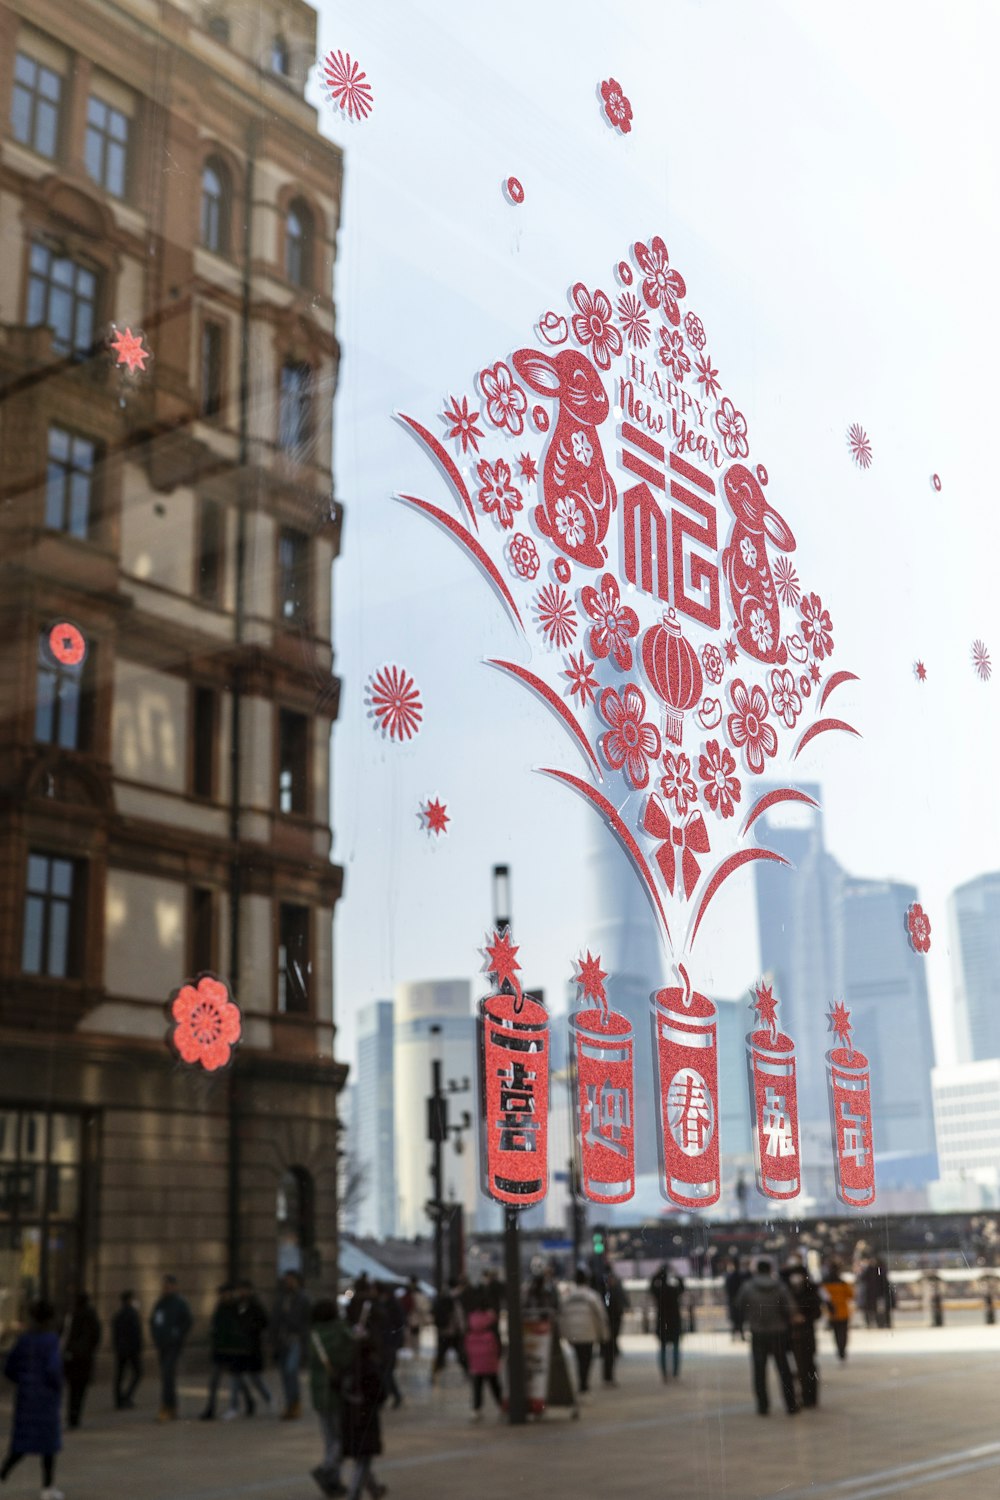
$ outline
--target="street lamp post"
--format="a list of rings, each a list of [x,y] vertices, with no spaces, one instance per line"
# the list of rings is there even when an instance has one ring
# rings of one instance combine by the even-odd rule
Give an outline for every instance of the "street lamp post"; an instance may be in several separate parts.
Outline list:
[[[469,1111],[463,1111],[461,1123],[453,1125],[449,1123],[448,1095],[468,1092],[470,1085],[467,1077],[460,1083],[449,1078],[446,1093],[442,1086],[442,1065],[440,1056],[432,1058],[432,1090],[428,1100],[427,1138],[433,1145],[431,1173],[433,1197],[426,1206],[434,1228],[434,1281],[436,1290],[439,1294],[443,1291],[444,1273],[444,1224],[448,1212],[443,1195],[443,1148],[450,1134],[454,1136],[456,1153],[462,1150],[461,1134],[472,1125]],[[436,1038],[441,1036],[441,1025],[431,1024],[431,1035]]]
[[[504,1235],[506,1293],[508,1330],[508,1412],[511,1425],[520,1425],[526,1423],[526,1402],[523,1331],[521,1304],[521,1261],[519,1235],[519,1214],[516,1208],[505,1206],[504,1213],[505,1230]],[[510,877],[509,866],[496,864],[493,868],[493,901],[494,927],[497,932],[511,926]]]

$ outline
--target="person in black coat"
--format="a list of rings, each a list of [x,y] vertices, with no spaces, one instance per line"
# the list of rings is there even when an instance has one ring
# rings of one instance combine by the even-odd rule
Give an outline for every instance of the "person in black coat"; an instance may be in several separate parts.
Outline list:
[[[19,1337],[7,1357],[3,1367],[5,1376],[17,1385],[17,1390],[9,1450],[0,1470],[0,1481],[5,1481],[12,1470],[25,1454],[35,1453],[41,1455],[43,1482],[42,1500],[61,1500],[60,1492],[53,1487],[56,1456],[61,1447],[60,1413],[62,1380],[62,1364],[58,1337],[51,1327],[55,1311],[47,1301],[37,1300],[30,1307],[31,1328]]]
[[[743,1308],[738,1297],[743,1285],[750,1277],[751,1273],[740,1259],[732,1260],[731,1267],[725,1278],[725,1292],[731,1328],[731,1337],[745,1341]]]
[[[624,1285],[613,1266],[609,1266],[604,1277],[603,1288],[597,1287],[598,1291],[602,1292],[608,1315],[610,1331],[610,1339],[602,1342],[603,1381],[607,1384],[614,1384],[615,1364],[620,1352],[618,1341],[625,1313],[630,1308],[630,1300]]]
[[[358,1500],[364,1488],[376,1500],[385,1494],[387,1487],[376,1480],[372,1464],[374,1457],[382,1452],[379,1410],[383,1395],[383,1378],[378,1344],[366,1330],[359,1332],[353,1365],[342,1394],[342,1455],[356,1460],[347,1500]]]
[[[120,1306],[111,1321],[112,1339],[115,1357],[114,1396],[116,1409],[130,1409],[134,1407],[134,1395],[142,1376],[142,1361],[143,1339],[142,1324],[134,1302],[134,1294],[130,1289],[121,1293]],[[126,1373],[130,1376],[126,1388],[125,1383]]]
[[[684,1290],[684,1282],[682,1278],[674,1274],[669,1263],[665,1262],[651,1280],[650,1289],[656,1312],[656,1330],[659,1343],[659,1362],[663,1381],[667,1382],[667,1344],[673,1344],[673,1374],[675,1378],[679,1375],[681,1328],[681,1300]]]
[[[101,1338],[102,1326],[87,1292],[81,1292],[76,1296],[74,1307],[68,1323],[63,1352],[63,1361],[68,1391],[67,1425],[70,1429],[79,1428],[86,1390],[93,1376],[94,1360]]]
[[[819,1288],[810,1276],[800,1257],[796,1253],[790,1259],[780,1274],[791,1295],[793,1307],[789,1329],[789,1346],[800,1388],[801,1406],[810,1408],[818,1405],[819,1379],[816,1363],[816,1339],[815,1326],[822,1313],[822,1301]]]

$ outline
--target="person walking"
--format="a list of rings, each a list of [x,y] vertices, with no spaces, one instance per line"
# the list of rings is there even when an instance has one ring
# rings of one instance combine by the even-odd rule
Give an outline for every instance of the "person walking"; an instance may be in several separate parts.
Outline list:
[[[82,1291],[76,1296],[73,1310],[69,1318],[63,1349],[63,1365],[68,1394],[67,1426],[71,1429],[79,1428],[87,1388],[93,1377],[94,1359],[101,1338],[102,1326],[88,1294]]]
[[[382,1450],[379,1410],[382,1393],[382,1374],[376,1341],[365,1327],[363,1319],[359,1319],[353,1362],[347,1378],[342,1401],[342,1435],[343,1455],[354,1459],[355,1467],[348,1493],[348,1500],[358,1500],[364,1488],[376,1500],[385,1494],[387,1487],[376,1479],[372,1461]]]
[[[612,1265],[609,1265],[604,1280],[603,1295],[609,1323],[610,1336],[601,1346],[603,1370],[603,1380],[605,1384],[614,1384],[615,1366],[620,1353],[618,1341],[625,1313],[631,1306],[626,1288]]]
[[[264,1364],[263,1336],[269,1322],[268,1315],[249,1281],[241,1281],[237,1287],[234,1318],[237,1346],[233,1360],[230,1405],[225,1415],[226,1420],[238,1415],[238,1397],[241,1390],[244,1395],[247,1416],[252,1418],[256,1409],[251,1390],[256,1390],[270,1413],[273,1406],[272,1396],[262,1376]]]
[[[158,1355],[161,1386],[161,1396],[158,1420],[162,1422],[176,1419],[178,1414],[177,1375],[180,1358],[192,1325],[192,1316],[188,1304],[180,1294],[176,1277],[169,1274],[163,1277],[161,1295],[154,1307],[150,1319],[150,1332]]]
[[[26,1454],[40,1454],[43,1482],[40,1500],[64,1500],[63,1493],[54,1487],[56,1456],[61,1448],[60,1414],[62,1382],[62,1365],[58,1336],[52,1326],[55,1311],[49,1302],[39,1299],[29,1309],[31,1327],[17,1339],[4,1364],[4,1373],[17,1387],[9,1448],[0,1470],[0,1481],[4,1481]]]
[[[579,1394],[588,1392],[589,1374],[595,1342],[601,1344],[610,1339],[610,1326],[604,1301],[590,1285],[586,1271],[579,1268],[575,1274],[575,1284],[562,1300],[558,1315],[560,1334],[572,1344],[577,1364]]]
[[[725,1278],[725,1292],[731,1328],[731,1338],[745,1341],[742,1314],[739,1303],[739,1292],[750,1274],[739,1257],[733,1259],[730,1269]]]
[[[449,1350],[454,1350],[463,1370],[467,1371],[463,1337],[464,1331],[463,1316],[459,1299],[459,1286],[457,1280],[452,1280],[447,1288],[436,1295],[432,1304],[432,1316],[437,1336],[437,1347],[431,1374],[431,1384],[435,1384],[437,1376],[444,1368]]]
[[[323,1460],[310,1472],[322,1493],[328,1496],[346,1495],[347,1491],[340,1478],[342,1442],[342,1408],[345,1380],[354,1360],[354,1335],[340,1315],[334,1299],[322,1298],[312,1306],[309,1354],[309,1379],[311,1400],[319,1422],[323,1443]]]
[[[834,1338],[837,1354],[840,1360],[846,1360],[849,1329],[854,1297],[854,1288],[843,1278],[841,1263],[836,1258],[830,1262],[827,1274],[822,1284],[822,1291],[827,1302],[829,1325]]]
[[[679,1376],[680,1360],[680,1345],[682,1333],[681,1302],[685,1288],[683,1279],[674,1273],[669,1262],[665,1262],[652,1278],[650,1288],[656,1312],[656,1331],[659,1347],[659,1363],[663,1382],[667,1384],[667,1344],[673,1345],[672,1372],[675,1379]]]
[[[819,1389],[819,1377],[816,1361],[816,1323],[822,1314],[822,1301],[819,1288],[810,1276],[799,1254],[793,1254],[780,1275],[790,1293],[793,1304],[789,1334],[789,1345],[799,1386],[801,1406],[812,1409],[818,1405]]]
[[[216,1401],[220,1384],[233,1375],[234,1362],[239,1355],[241,1331],[237,1322],[236,1305],[236,1289],[227,1282],[217,1287],[217,1300],[210,1323],[210,1346],[211,1370],[205,1408],[200,1415],[200,1421],[214,1420]],[[231,1394],[231,1405],[236,1400]]]
[[[129,1289],[121,1293],[120,1304],[111,1321],[112,1341],[115,1359],[114,1392],[116,1410],[134,1409],[134,1396],[142,1375],[143,1330],[141,1320],[135,1305],[134,1293]],[[129,1378],[125,1386],[126,1373]]]
[[[285,1404],[281,1420],[297,1420],[301,1415],[301,1398],[299,1373],[306,1350],[311,1324],[311,1303],[299,1272],[290,1269],[283,1274],[276,1299],[272,1319],[272,1332],[274,1351],[281,1377]]]
[[[383,1391],[385,1397],[392,1397],[393,1409],[398,1409],[404,1400],[395,1375],[397,1360],[405,1338],[405,1316],[401,1300],[390,1283],[378,1281],[376,1285],[376,1295],[380,1318],[380,1334],[383,1368]]]
[[[490,1306],[486,1290],[478,1288],[468,1316],[465,1338],[465,1351],[468,1370],[472,1380],[473,1420],[478,1422],[482,1415],[483,1385],[488,1384],[498,1409],[502,1409],[502,1394],[499,1379],[499,1346],[497,1336],[497,1315]]]
[[[768,1415],[767,1363],[772,1357],[777,1367],[786,1408],[790,1416],[798,1413],[793,1377],[787,1359],[787,1339],[793,1311],[792,1297],[784,1283],[774,1276],[770,1259],[759,1259],[754,1273],[744,1284],[739,1293],[739,1302],[745,1322],[750,1329],[753,1378],[758,1414]]]

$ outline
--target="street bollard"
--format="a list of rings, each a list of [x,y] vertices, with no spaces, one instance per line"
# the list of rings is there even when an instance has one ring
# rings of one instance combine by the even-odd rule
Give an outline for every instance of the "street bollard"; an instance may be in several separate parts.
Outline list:
[[[987,1325],[994,1325],[996,1321],[994,1303],[993,1290],[988,1287],[985,1293],[984,1301],[985,1309],[985,1321]]]

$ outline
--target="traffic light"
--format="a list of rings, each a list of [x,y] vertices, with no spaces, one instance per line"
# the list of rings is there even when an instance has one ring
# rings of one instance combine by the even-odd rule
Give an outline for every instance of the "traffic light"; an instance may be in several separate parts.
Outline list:
[[[602,1257],[605,1252],[605,1239],[603,1227],[597,1227],[592,1232],[592,1252],[594,1256]]]

